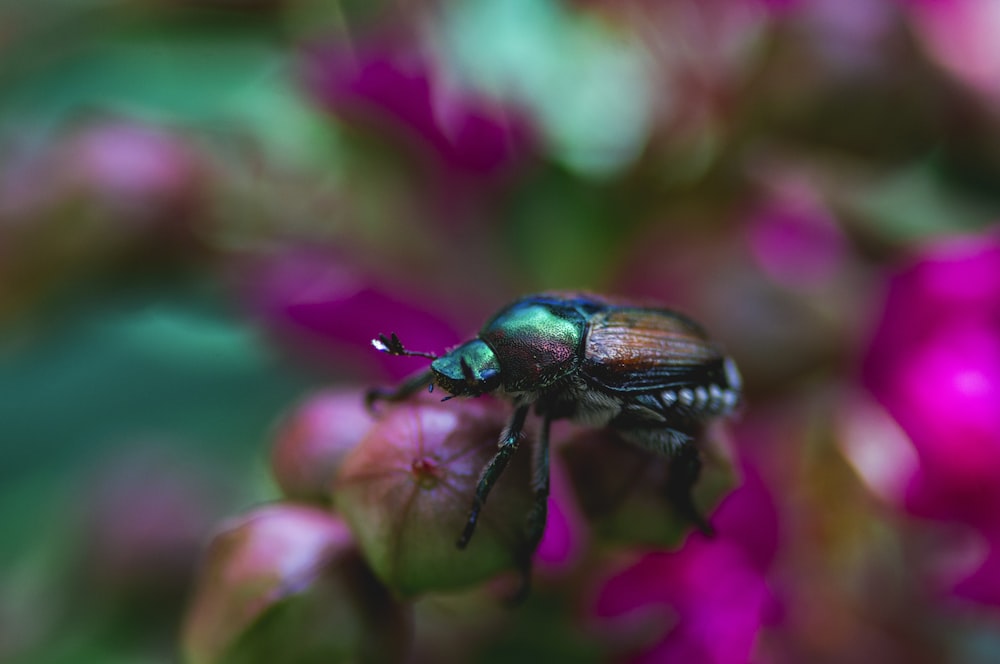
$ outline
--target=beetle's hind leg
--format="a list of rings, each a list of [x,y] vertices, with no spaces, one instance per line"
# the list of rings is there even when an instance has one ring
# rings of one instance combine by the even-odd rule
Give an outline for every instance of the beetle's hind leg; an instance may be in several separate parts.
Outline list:
[[[410,377],[394,388],[371,388],[365,392],[365,405],[370,410],[376,401],[383,401],[396,402],[405,400],[417,392],[433,383],[433,372],[429,369]]]
[[[693,440],[689,440],[678,447],[670,457],[665,490],[667,498],[681,516],[691,522],[706,536],[714,536],[715,530],[708,521],[704,518],[695,505],[692,492],[700,474],[702,463],[699,451]]]

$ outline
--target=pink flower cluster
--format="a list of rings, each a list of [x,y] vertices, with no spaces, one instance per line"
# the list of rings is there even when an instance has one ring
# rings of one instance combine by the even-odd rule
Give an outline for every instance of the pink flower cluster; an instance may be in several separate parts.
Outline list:
[[[1000,483],[1000,387],[1000,239],[995,234],[978,237],[963,237],[934,244],[916,255],[890,279],[886,302],[863,367],[866,385],[908,436],[919,463],[897,500],[912,515],[961,524],[976,531],[986,541],[988,552],[980,568],[955,586],[955,593],[980,602],[1000,605]]]
[[[437,72],[428,55],[419,49],[395,42],[388,44],[375,41],[356,54],[342,48],[324,48],[314,50],[309,76],[311,87],[327,108],[345,120],[366,125],[377,132],[384,132],[431,161],[430,165],[458,175],[463,173],[474,178],[491,178],[507,170],[529,150],[532,140],[531,133],[525,122],[509,109],[504,109],[480,95],[444,84],[444,76]]]
[[[720,533],[715,539],[692,533],[678,552],[656,551],[644,554],[638,561],[611,576],[600,589],[594,611],[602,621],[621,628],[640,626],[650,627],[654,637],[644,649],[631,655],[629,661],[650,663],[659,662],[696,662],[708,664],[736,664],[752,661],[760,633],[773,614],[775,603],[766,575],[778,550],[779,535],[777,510],[767,489],[752,467],[744,467],[744,484],[727,496],[712,518]]]

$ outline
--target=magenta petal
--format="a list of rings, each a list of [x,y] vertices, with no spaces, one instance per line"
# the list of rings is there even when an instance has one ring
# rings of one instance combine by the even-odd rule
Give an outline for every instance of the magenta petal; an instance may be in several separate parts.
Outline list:
[[[595,607],[598,617],[630,617],[634,620],[654,618],[658,615],[669,615],[663,609],[670,608],[677,621],[671,626],[663,622],[665,634],[652,648],[636,655],[634,661],[647,662],[670,661],[733,663],[743,664],[749,660],[760,629],[764,621],[770,594],[765,579],[737,545],[724,541],[708,541],[692,538],[684,548],[675,554],[657,553],[647,555],[634,565],[610,579],[602,588]]]
[[[459,341],[457,332],[424,309],[372,288],[363,288],[357,291],[315,301],[288,302],[284,308],[284,322],[297,332],[306,334],[320,344],[328,344],[369,354],[371,359],[381,364],[386,374],[395,377],[404,376],[427,364],[426,360],[409,360],[376,353],[372,348],[371,339],[379,334],[397,333],[409,348],[439,352]]]
[[[496,175],[518,160],[531,148],[531,133],[523,118],[485,100],[476,94],[447,86],[432,66],[430,58],[417,48],[374,44],[350,54],[341,49],[317,49],[312,53],[310,84],[321,101],[335,114],[347,120],[381,128],[397,139],[430,156],[448,170],[483,177]]]
[[[559,468],[553,466],[551,474],[551,492],[548,503],[548,513],[546,527],[543,537],[535,553],[535,559],[544,569],[561,570],[571,566],[583,554],[585,525],[574,501],[572,490]]]
[[[993,235],[982,235],[946,240],[930,247],[889,278],[887,295],[880,320],[865,361],[865,381],[877,396],[881,396],[886,384],[898,366],[905,365],[907,355],[913,347],[933,336],[942,326],[963,320],[979,321],[996,329],[1000,324],[1000,239]]]
[[[749,562],[762,572],[770,567],[778,551],[780,535],[778,509],[771,494],[757,470],[750,463],[742,463],[741,470],[743,480],[741,485],[723,500],[713,517],[716,528],[728,539],[738,543],[746,555]]]
[[[671,661],[744,664],[750,660],[761,628],[768,621],[773,603],[766,576],[777,549],[778,533],[776,509],[759,475],[747,466],[745,483],[724,500],[713,518],[719,535],[712,539],[692,534],[679,551],[650,553],[606,580],[596,598],[594,609],[597,616],[621,628],[652,624],[662,628],[661,635],[653,646],[635,654],[630,661],[643,662]]]
[[[337,367],[347,366],[372,372],[374,367],[381,367],[384,377],[399,378],[426,367],[426,360],[396,357],[377,352],[370,342],[376,335],[397,333],[409,348],[439,353],[460,340],[458,332],[425,304],[416,303],[371,285],[372,280],[337,257],[323,252],[294,249],[269,257],[244,271],[247,276],[243,288],[246,305],[252,314],[292,350],[312,361],[321,361]]]
[[[921,457],[935,472],[970,478],[994,479],[1000,470],[1000,338],[996,331],[971,323],[940,332],[934,341],[916,350],[896,374],[898,387],[893,396],[893,411],[904,428],[908,430]]]
[[[749,224],[749,244],[759,264],[770,277],[783,285],[798,288],[818,285],[833,277],[845,258],[847,250],[846,242],[835,222],[827,213],[816,206],[802,203],[778,202],[762,208],[753,215]]]
[[[677,611],[680,618],[676,626],[657,646],[635,658],[635,662],[651,662],[676,661],[718,664],[744,664],[750,661],[762,624],[770,594],[763,578],[749,565],[736,547],[714,546],[701,550],[696,560],[692,560],[686,578],[692,581],[684,599],[678,598]]]
[[[194,178],[194,164],[187,148],[178,138],[152,128],[125,123],[107,123],[90,129],[78,137],[72,146],[71,165],[78,180],[110,199],[118,197],[147,199],[168,196],[189,186]]]
[[[548,502],[548,515],[544,535],[535,554],[538,560],[550,564],[559,564],[569,559],[573,548],[571,530],[568,519],[557,501],[550,498]]]
[[[955,584],[951,591],[955,596],[985,605],[1000,606],[1000,542],[1000,538],[994,536],[988,544],[988,553],[976,570]]]
[[[992,0],[910,0],[910,12],[917,36],[933,60],[960,81],[983,94],[1000,100],[1000,78],[996,75],[1000,67],[1000,42],[996,38],[1000,25],[1000,11]]]
[[[912,513],[927,517],[955,520],[985,528],[995,522],[994,506],[1000,504],[1000,487],[994,479],[1000,474],[1000,345],[1000,241],[990,234],[943,241],[926,249],[891,280],[883,314],[865,361],[865,380],[872,392],[906,433],[921,464],[906,488],[905,507]]]
[[[669,554],[661,553],[651,553],[642,557],[636,562],[608,578],[601,587],[594,605],[595,615],[600,618],[615,618],[642,611],[647,605],[666,604],[665,600],[670,588],[670,580],[668,576],[670,571]]]

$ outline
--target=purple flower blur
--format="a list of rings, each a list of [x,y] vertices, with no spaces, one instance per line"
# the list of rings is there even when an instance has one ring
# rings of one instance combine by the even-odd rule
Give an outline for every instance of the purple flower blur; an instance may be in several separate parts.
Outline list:
[[[575,503],[569,479],[561,465],[557,463],[551,467],[551,491],[548,501],[548,514],[545,532],[534,555],[536,564],[544,571],[557,574],[572,568],[583,555],[587,543],[584,519]]]
[[[917,34],[929,56],[957,79],[986,97],[1000,102],[1000,44],[996,37],[1000,24],[1000,5],[990,0],[909,0],[911,17]]]
[[[195,664],[244,661],[331,662],[362,661],[400,661],[409,641],[410,612],[377,583],[358,554],[351,531],[341,519],[321,509],[301,505],[275,504],[262,506],[225,523],[211,540],[183,631],[184,660]]]
[[[655,640],[642,652],[632,654],[629,661],[640,662],[674,661],[695,664],[744,664],[751,660],[760,630],[768,620],[773,604],[766,575],[778,548],[778,520],[776,508],[766,488],[752,467],[744,466],[745,483],[724,500],[713,518],[719,534],[711,540],[695,532],[678,552],[649,552],[632,565],[608,579],[600,590],[595,607],[598,617],[629,628],[655,626]]]
[[[884,312],[864,364],[866,385],[908,436],[918,459],[918,467],[899,499],[907,511],[918,516],[961,523],[976,528],[987,541],[995,544],[1000,536],[1000,489],[995,480],[1000,472],[1000,336],[1000,240],[994,234],[943,241],[926,249],[891,279]],[[1000,592],[992,593],[978,584],[974,593],[968,580],[958,586],[964,596],[1000,605]],[[989,558],[1000,555],[991,544]]]
[[[165,444],[146,440],[134,440],[135,450],[102,464],[98,473],[89,483],[80,503],[87,540],[83,548],[82,568],[74,573],[92,593],[99,594],[103,601],[109,598],[137,603],[153,600],[161,607],[168,608],[183,602],[185,589],[193,577],[201,545],[216,519],[224,515],[232,488],[187,457],[179,455]]]
[[[783,286],[802,289],[822,285],[838,275],[847,255],[847,244],[835,221],[813,198],[813,192],[807,190],[795,192],[792,196],[781,196],[762,205],[751,214],[748,226],[749,246],[762,270],[770,277]]]
[[[454,328],[426,307],[407,301],[405,297],[373,286],[371,280],[335,255],[313,249],[290,249],[262,259],[249,269],[243,287],[246,306],[252,315],[261,320],[264,326],[298,354],[312,362],[323,362],[335,367],[348,363],[370,374],[377,366],[386,378],[402,378],[426,365],[426,360],[394,357],[374,351],[370,340],[378,333],[398,333],[408,346],[417,349],[441,349],[460,340]]]
[[[318,48],[312,53],[309,82],[315,93],[332,112],[344,119],[389,132],[452,173],[482,178],[497,176],[510,167],[526,153],[531,143],[531,133],[523,119],[478,95],[446,86],[442,75],[434,69],[428,56],[421,50],[395,42],[374,42],[352,53],[341,47]]]
[[[285,497],[326,506],[330,502],[333,477],[347,455],[364,436],[374,423],[373,415],[365,407],[358,388],[325,389],[312,394],[296,406],[287,414],[277,430],[271,456],[272,474]]]

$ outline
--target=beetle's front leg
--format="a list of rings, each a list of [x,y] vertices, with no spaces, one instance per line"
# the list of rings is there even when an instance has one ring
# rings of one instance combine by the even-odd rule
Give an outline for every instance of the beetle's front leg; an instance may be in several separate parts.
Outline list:
[[[549,434],[551,426],[551,417],[546,415],[543,420],[540,438],[537,445],[534,449],[533,466],[533,478],[534,502],[528,516],[527,525],[527,533],[528,549],[532,554],[540,542],[546,525],[548,500],[550,488]]]
[[[376,401],[383,401],[396,402],[405,400],[420,390],[432,384],[433,378],[433,372],[429,369],[408,378],[395,388],[371,388],[365,394],[365,405],[370,410]]]
[[[526,418],[529,409],[529,405],[520,405],[515,411],[509,424],[499,442],[497,452],[484,468],[481,474],[473,500],[467,523],[457,542],[457,546],[464,549],[473,535],[478,519],[479,514],[493,486],[506,467],[512,455],[517,449]]]

